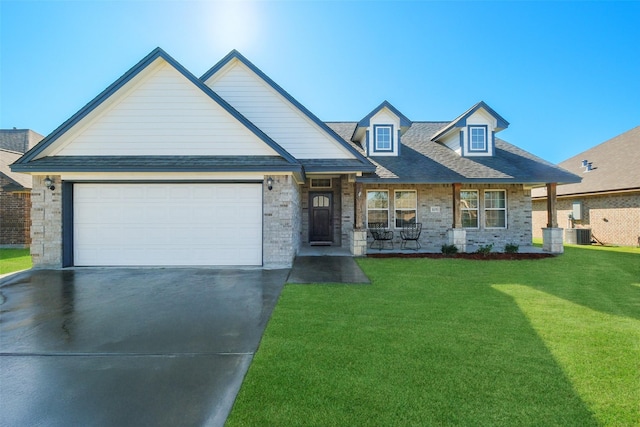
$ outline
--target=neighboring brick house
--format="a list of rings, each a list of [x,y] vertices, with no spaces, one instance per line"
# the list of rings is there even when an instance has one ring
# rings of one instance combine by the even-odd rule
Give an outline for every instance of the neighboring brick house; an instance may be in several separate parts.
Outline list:
[[[36,145],[44,137],[33,131],[24,129],[2,129],[0,133],[0,247],[12,247],[19,248],[28,247],[30,243],[30,213],[31,209],[30,194],[32,186],[32,180],[31,176],[10,171],[9,165],[17,160],[29,149]]]
[[[439,251],[443,244],[454,244],[463,250],[492,243],[499,249],[506,244],[531,245],[531,188],[547,185],[552,191],[558,183],[578,182],[581,178],[495,137],[510,124],[482,101],[452,121],[413,122],[385,101],[358,122],[324,123],[243,56],[234,50],[199,79],[158,47],[11,166],[13,171],[31,174],[34,178],[32,255],[35,266],[194,265],[253,265],[269,267],[290,266],[303,246],[324,245],[346,249],[356,256],[367,254],[367,229],[371,223],[381,223],[394,232],[397,240],[404,224],[423,223],[421,245],[428,250]],[[554,210],[550,210],[547,251],[562,251]]]
[[[640,125],[626,132],[562,162],[558,165],[582,177],[582,182],[557,186],[557,204],[558,216],[565,222],[560,224],[568,229],[573,228],[591,229],[593,241],[605,244],[628,246],[640,246]],[[533,211],[534,237],[540,237],[545,215],[546,193],[543,189],[536,189],[532,192],[533,202]]]

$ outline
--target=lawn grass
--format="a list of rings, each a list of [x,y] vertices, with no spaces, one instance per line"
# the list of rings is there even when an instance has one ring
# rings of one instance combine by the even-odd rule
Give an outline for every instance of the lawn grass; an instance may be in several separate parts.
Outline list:
[[[455,259],[358,259],[373,285],[286,285],[228,420],[228,426],[284,425],[453,425],[640,426],[640,252],[627,253],[568,246],[564,255],[550,259],[523,261],[475,261]]]
[[[13,272],[32,268],[32,263],[29,249],[0,249],[0,274],[4,274]]]

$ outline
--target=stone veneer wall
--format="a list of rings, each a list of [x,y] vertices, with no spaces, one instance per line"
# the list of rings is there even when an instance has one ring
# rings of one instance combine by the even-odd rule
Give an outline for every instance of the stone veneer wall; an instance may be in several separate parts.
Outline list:
[[[273,189],[269,190],[266,184],[268,176],[265,176],[265,183],[263,187],[263,261],[264,267],[270,268],[287,267],[291,266],[300,246],[301,236],[301,191],[299,186],[294,180],[292,176],[278,175],[271,175],[274,181]]]
[[[478,246],[493,243],[496,250],[503,250],[506,244],[516,244],[520,246],[530,245],[532,240],[531,223],[531,205],[530,190],[525,190],[522,185],[464,185],[463,189],[480,190],[480,229],[466,229],[467,245],[471,246],[466,250],[471,250]],[[394,245],[401,245],[400,230],[394,228],[393,220],[394,214],[394,190],[417,190],[418,216],[417,221],[423,224],[420,242],[424,249],[431,251],[440,251],[442,245],[448,243],[447,231],[452,227],[453,221],[452,198],[452,184],[412,185],[364,185],[362,197],[366,197],[366,191],[376,189],[389,190],[391,229],[395,232]],[[483,200],[482,191],[492,189],[507,190],[507,229],[485,229],[482,225],[483,217],[482,206]],[[367,242],[371,243],[370,235]]]
[[[50,190],[45,187],[43,182],[46,176],[33,176],[33,188],[31,194],[31,255],[34,268],[58,268],[62,266],[62,201],[61,192],[62,186],[59,176],[50,176],[55,185],[55,190]]]
[[[29,246],[30,242],[30,217],[31,203],[29,190],[22,192],[6,192],[1,187],[13,183],[2,174],[0,177],[0,247],[7,247],[24,248]]]
[[[624,246],[640,246],[640,192],[590,196],[575,198],[557,198],[557,210],[559,227],[570,228],[570,224],[568,218],[573,208],[573,201],[582,201],[582,220],[575,222],[574,227],[579,228],[591,228],[593,236],[603,243]],[[542,238],[542,228],[546,226],[546,199],[533,201],[533,237]]]
[[[340,220],[341,224],[341,247],[349,250],[353,253],[353,245],[355,222],[355,182],[349,182],[346,176],[341,179],[341,200],[342,208]],[[363,255],[365,254],[355,253],[353,254],[357,256]],[[364,193],[361,197],[366,197]]]

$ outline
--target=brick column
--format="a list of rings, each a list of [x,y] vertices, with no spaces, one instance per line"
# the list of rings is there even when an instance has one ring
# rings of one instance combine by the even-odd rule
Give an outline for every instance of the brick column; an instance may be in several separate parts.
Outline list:
[[[293,260],[297,254],[300,246],[301,208],[301,190],[291,175],[270,175],[264,177],[263,194],[263,266],[271,268],[291,267]],[[273,188],[269,190],[266,183],[269,176],[273,179]]]
[[[32,206],[31,213],[31,255],[34,268],[62,268],[62,200],[61,196],[62,184],[59,176],[49,176],[55,186],[54,190],[48,189],[44,184],[45,176],[34,176],[31,197]]]
[[[466,252],[466,231],[462,226],[462,216],[460,207],[461,201],[461,183],[454,183],[452,186],[452,203],[453,221],[452,228],[448,230],[447,235],[448,244],[456,246],[459,252]]]
[[[354,218],[355,218],[352,238],[351,253],[355,256],[365,256],[367,252],[367,227],[365,223],[366,196],[366,192],[362,183],[356,181],[355,188]]]

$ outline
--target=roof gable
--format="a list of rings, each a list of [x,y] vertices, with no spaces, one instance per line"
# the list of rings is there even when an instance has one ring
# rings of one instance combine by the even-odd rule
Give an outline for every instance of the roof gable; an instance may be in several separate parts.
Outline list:
[[[356,159],[366,166],[370,166],[367,160],[301,104],[237,51],[233,50],[217,64],[204,74],[201,79],[228,102],[298,159],[323,158]]]
[[[398,110],[390,103],[386,100],[385,100],[362,119],[358,122],[357,127],[366,127],[370,126],[370,122],[371,118],[377,114],[385,108],[389,110],[399,119],[401,128],[407,128],[411,126],[412,122],[404,115]]]
[[[367,129],[371,127],[371,122],[373,118],[384,113],[385,111],[396,118],[396,123],[399,123],[400,134],[403,135],[413,123],[391,104],[385,100],[362,119],[357,124],[356,128],[355,128],[351,137],[351,141],[362,143]]]
[[[215,135],[230,137],[231,143],[237,143],[241,152],[236,154],[265,155],[279,155],[292,163],[297,162],[292,156],[161,49],[156,48],[94,99],[27,153],[16,163],[21,164],[50,155],[125,155],[148,154],[180,155],[185,154],[210,154],[220,147],[216,144]],[[158,120],[168,122],[169,136],[155,133]],[[197,111],[180,105],[179,99],[200,105]],[[172,86],[174,90],[172,94],[163,94],[164,85]],[[128,119],[130,124],[121,130],[113,123],[126,123]],[[224,147],[222,155],[226,154],[230,147]],[[153,152],[144,152],[153,146]],[[152,141],[155,136],[159,141]],[[131,116],[133,110],[137,115]],[[190,140],[194,143],[183,143]],[[164,148],[157,149],[164,144]]]
[[[9,184],[5,185],[4,190],[11,191],[23,189],[32,189],[32,177],[21,173],[11,172],[10,165],[18,159],[22,154],[22,153],[2,148],[0,148],[0,174],[6,177],[10,182]]]
[[[434,134],[432,138],[433,141],[437,141],[447,134],[453,129],[467,126],[467,119],[479,110],[483,110],[496,121],[495,130],[497,132],[508,127],[510,124],[483,101],[480,101],[444,127]]]

